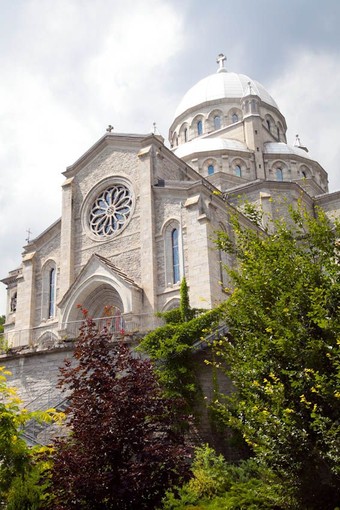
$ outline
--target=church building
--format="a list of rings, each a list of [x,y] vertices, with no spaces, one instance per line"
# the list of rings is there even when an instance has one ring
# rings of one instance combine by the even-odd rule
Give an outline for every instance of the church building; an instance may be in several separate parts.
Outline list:
[[[242,201],[247,200],[263,210],[263,222],[282,217],[288,204],[296,205],[300,200],[311,213],[317,205],[332,215],[338,215],[340,208],[340,192],[328,193],[328,174],[301,144],[298,136],[293,146],[287,143],[285,117],[267,90],[258,82],[245,75],[227,71],[222,53],[217,60],[217,72],[201,80],[186,93],[178,106],[169,130],[169,145],[158,134],[136,134],[116,133],[109,127],[103,136],[63,173],[61,218],[24,246],[21,264],[2,280],[8,292],[5,334],[10,346],[50,349],[76,336],[80,326],[82,305],[96,321],[109,320],[114,333],[147,332],[159,324],[154,312],[169,310],[179,305],[179,281],[186,276],[192,306],[209,309],[227,298],[224,289],[227,284],[225,266],[234,262],[215,246],[216,231],[231,231],[230,217],[236,213],[243,225],[255,228],[242,212]]]

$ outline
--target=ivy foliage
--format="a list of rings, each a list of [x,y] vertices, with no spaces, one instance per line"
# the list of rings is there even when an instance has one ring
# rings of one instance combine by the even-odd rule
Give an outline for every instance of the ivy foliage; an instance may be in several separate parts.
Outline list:
[[[225,233],[220,234],[218,242],[221,248],[237,256],[238,268],[229,271],[234,287],[233,293],[226,304],[224,316],[229,328],[231,339],[219,342],[217,351],[230,368],[227,372],[235,387],[235,392],[230,396],[221,395],[216,406],[225,424],[238,430],[252,449],[260,465],[272,469],[282,480],[285,487],[293,487],[299,502],[296,508],[333,510],[340,502],[340,245],[340,225],[338,221],[331,223],[321,210],[317,210],[314,218],[301,207],[297,210],[291,210],[289,223],[282,221],[275,224],[274,234],[270,235],[242,228],[235,219],[233,240]]]
[[[4,335],[4,326],[6,319],[5,315],[1,315],[0,318],[0,352],[4,352],[8,350],[8,346]]]
[[[193,344],[206,336],[219,321],[221,313],[221,308],[205,311],[191,308],[189,302],[187,281],[183,278],[181,285],[180,300],[180,307],[157,315],[165,319],[166,324],[154,330],[143,338],[138,349],[145,352],[155,364],[155,370],[166,394],[170,396],[179,396],[184,398],[191,407],[198,395],[199,391],[192,352]]]
[[[6,316],[2,315],[0,317],[0,335],[2,335],[4,331],[5,317]]]

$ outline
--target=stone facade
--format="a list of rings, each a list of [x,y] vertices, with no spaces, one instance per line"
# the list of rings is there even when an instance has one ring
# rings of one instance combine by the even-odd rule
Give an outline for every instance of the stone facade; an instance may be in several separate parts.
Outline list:
[[[300,200],[312,213],[317,205],[333,216],[339,216],[340,193],[328,194],[327,173],[310,155],[298,137],[294,146],[287,145],[285,119],[274,100],[262,85],[246,76],[227,72],[221,56],[218,72],[202,80],[188,91],[177,109],[169,134],[170,149],[165,146],[162,137],[153,135],[116,134],[108,132],[64,172],[65,180],[62,186],[62,214],[60,219],[25,247],[20,267],[2,280],[8,287],[8,303],[5,330],[9,344],[14,347],[51,348],[77,335],[81,314],[77,304],[85,305],[91,315],[100,320],[103,315],[111,317],[113,330],[148,331],[158,324],[154,312],[170,309],[178,304],[180,279],[186,276],[192,307],[210,308],[225,299],[224,288],[228,283],[223,264],[234,264],[231,258],[219,252],[214,243],[217,230],[231,231],[230,214],[238,214],[241,223],[252,226],[242,212],[242,201],[247,200],[263,210],[265,224],[286,214],[287,204],[296,206]]]

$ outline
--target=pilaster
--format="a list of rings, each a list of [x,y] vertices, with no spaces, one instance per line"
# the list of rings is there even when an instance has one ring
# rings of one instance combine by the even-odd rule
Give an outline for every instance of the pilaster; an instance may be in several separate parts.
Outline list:
[[[60,300],[62,298],[74,280],[74,262],[73,258],[74,248],[74,225],[73,216],[72,193],[72,186],[73,178],[67,178],[62,187],[62,210],[61,233],[60,273],[59,278]]]
[[[140,236],[141,258],[140,262],[141,266],[141,286],[143,290],[143,297],[142,312],[146,314],[152,314],[157,308],[157,283],[156,260],[155,233],[154,199],[153,194],[153,170],[156,148],[152,145],[142,148],[138,155],[139,156],[140,170]]]
[[[34,326],[35,301],[35,283],[34,279],[35,275],[35,265],[34,260],[35,256],[35,252],[30,252],[28,253],[24,253],[22,261],[22,272],[17,281],[18,285],[16,320],[16,337],[14,341],[14,345],[26,345],[30,343],[31,339],[31,333]]]

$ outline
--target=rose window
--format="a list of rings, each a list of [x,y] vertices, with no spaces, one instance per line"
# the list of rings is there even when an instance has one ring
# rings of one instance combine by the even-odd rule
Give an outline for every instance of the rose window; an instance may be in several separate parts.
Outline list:
[[[117,184],[106,189],[98,196],[94,202],[90,211],[89,225],[92,232],[99,236],[109,236],[115,234],[121,230],[127,221],[131,213],[132,207],[132,199],[130,190],[124,184]]]

